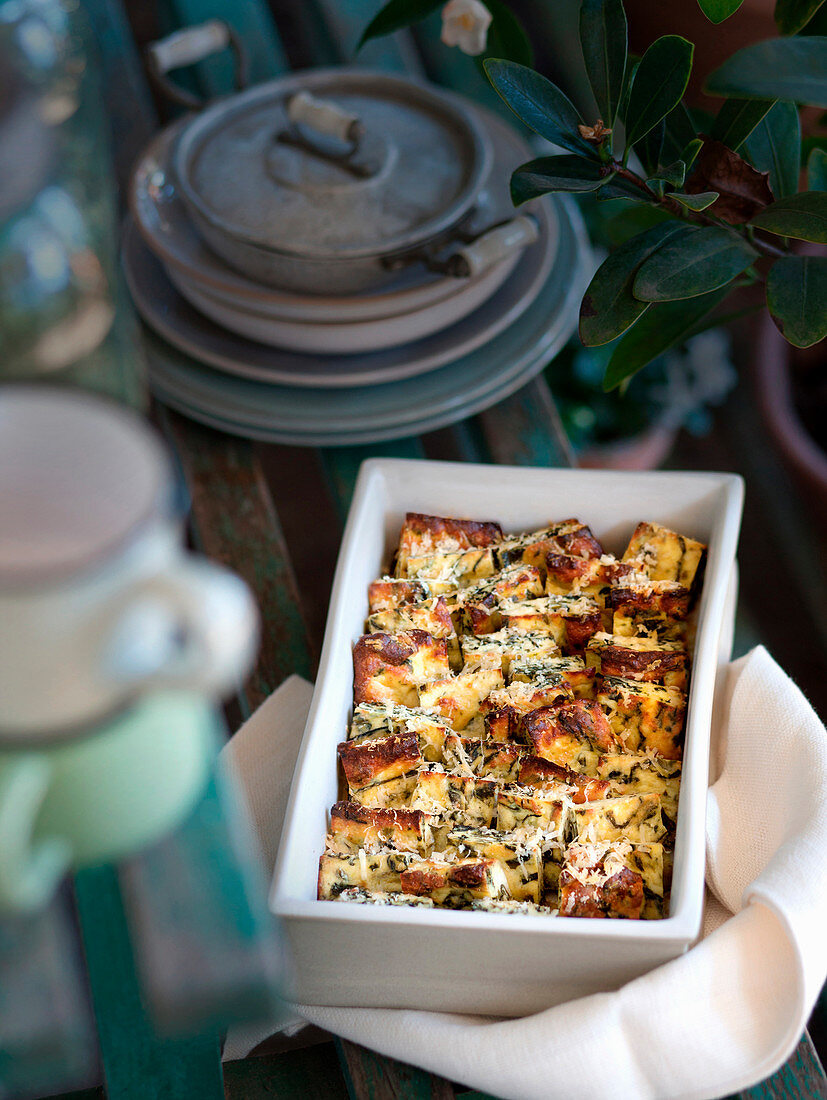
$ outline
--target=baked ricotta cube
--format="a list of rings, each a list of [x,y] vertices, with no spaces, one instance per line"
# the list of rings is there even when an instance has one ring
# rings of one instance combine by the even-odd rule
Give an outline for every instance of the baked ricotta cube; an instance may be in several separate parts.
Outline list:
[[[331,809],[330,831],[327,840],[328,851],[340,854],[355,854],[362,848],[367,852],[374,852],[389,847],[405,851],[427,854],[432,850],[433,842],[428,815],[420,811],[367,807],[355,802],[338,802]]]
[[[682,642],[661,640],[645,636],[626,637],[600,632],[588,641],[585,657],[586,662],[602,675],[649,682],[661,683],[669,687],[685,688],[687,680],[687,656]]]
[[[418,697],[420,706],[436,713],[448,721],[454,730],[464,730],[478,717],[482,704],[492,691],[504,686],[504,679],[499,667],[465,668],[455,675],[434,679],[420,687]]]
[[[627,840],[633,843],[646,843],[659,842],[667,831],[662,818],[659,795],[652,793],[640,794],[627,794],[589,802],[574,806],[572,820],[576,838],[581,843],[597,843],[607,841]]]
[[[393,851],[369,853],[361,850],[353,854],[342,854],[324,853],[320,859],[318,881],[318,896],[320,900],[337,898],[343,890],[354,887],[371,892],[401,892],[401,876],[405,869],[421,858],[410,853]]]
[[[637,793],[654,793],[660,797],[663,815],[674,825],[676,821],[679,800],[681,769],[680,761],[667,759],[653,754],[613,753],[601,756],[597,768],[597,775],[608,784],[612,794]]]
[[[626,751],[634,752],[650,750],[668,759],[680,760],[686,711],[686,695],[677,689],[650,683],[606,676],[602,678],[596,700],[605,713],[612,730]]]
[[[607,797],[611,791],[611,784],[609,780],[584,775],[569,768],[527,753],[521,758],[516,782],[521,786],[534,788],[547,796],[558,797],[564,796],[570,798],[573,803],[579,804]]]
[[[629,867],[628,853],[632,846],[625,841],[614,844],[571,844],[566,851],[559,877],[559,915],[569,917],[639,919],[643,916],[645,897],[643,877],[639,870]]]
[[[497,793],[501,785],[492,780],[424,769],[418,773],[410,801],[410,808],[421,810],[437,819],[457,826],[476,827],[491,827],[497,811]]]
[[[530,658],[543,659],[561,655],[559,648],[551,635],[546,632],[541,633],[527,632],[511,629],[504,629],[497,632],[481,636],[463,636],[460,640],[463,654],[466,664],[482,663],[487,665],[498,664],[505,676],[509,674],[512,661]]]
[[[377,633],[364,635],[357,641],[353,652],[354,674],[354,703],[371,702],[380,703],[384,702],[397,703],[407,706],[417,706],[419,702],[418,686],[426,682],[450,674],[446,639],[437,639],[422,630],[409,630],[397,634]]]
[[[419,604],[434,598],[452,593],[456,588],[449,583],[409,580],[384,576],[370,583],[368,591],[369,614],[374,614],[383,611],[393,610],[403,605],[412,603]]]
[[[502,619],[499,610],[500,603],[505,600],[524,599],[541,596],[543,592],[543,583],[539,571],[533,566],[516,564],[464,590],[458,595],[456,603],[457,626],[461,632],[479,635],[492,633],[501,629]]]
[[[502,529],[498,523],[438,516],[416,513],[407,513],[399,538],[397,553],[397,570],[404,570],[409,560],[434,555],[490,547],[503,539]]]
[[[397,807],[405,802],[416,784],[417,771],[424,763],[416,733],[390,736],[376,741],[343,742],[338,747],[339,756],[352,800],[367,806],[386,806]],[[386,786],[392,781],[395,785],[391,787]],[[393,799],[389,802],[385,800],[389,797]]]
[[[422,710],[389,703],[361,703],[355,706],[348,734],[349,741],[377,740],[390,736],[414,733],[418,738],[423,758],[430,762],[441,762],[443,758],[443,748],[446,735],[451,731],[450,723],[440,716],[430,714]]]
[[[574,656],[558,656],[558,657],[539,659],[530,658],[513,661],[510,670],[510,680],[531,683],[540,686],[561,681],[567,683],[576,697],[590,699],[594,698],[595,669],[588,667],[582,657]]]
[[[349,887],[341,891],[334,900],[338,901],[372,905],[409,906],[423,908],[434,908],[434,903],[431,898],[401,893],[370,892],[357,887]]]
[[[531,754],[578,772],[593,775],[601,752],[620,749],[618,738],[598,703],[586,700],[574,700],[559,703],[531,712],[523,718],[522,735]]]
[[[473,775],[505,783],[516,782],[524,749],[516,745],[493,742],[481,737],[468,737],[457,734],[451,734],[446,737],[444,755],[445,766],[456,774]]]
[[[503,868],[498,861],[472,858],[454,863],[422,862],[405,870],[400,877],[403,892],[420,896],[428,896],[438,905],[451,908],[468,908],[472,901],[485,898],[508,898],[508,885]]]
[[[502,619],[507,629],[550,634],[558,646],[565,652],[580,652],[590,637],[602,628],[602,610],[597,601],[588,596],[553,595],[534,600],[520,601],[506,601],[501,606]]]
[[[562,678],[548,677],[540,684],[514,681],[506,687],[491,692],[481,707],[487,737],[495,741],[505,742],[518,739],[523,717],[533,710],[550,705],[558,700],[571,699],[573,695],[569,686]]]
[[[652,581],[673,581],[690,590],[701,580],[707,549],[705,544],[679,534],[657,523],[641,522],[636,528],[623,556],[623,561],[633,564],[635,571],[645,573]]]
[[[497,861],[501,865],[507,884],[510,897],[517,900],[539,903],[541,897],[543,874],[542,849],[539,839],[529,837],[524,840],[494,829],[471,829],[458,827],[451,829],[447,835],[448,851],[455,850],[460,857],[476,856]]]

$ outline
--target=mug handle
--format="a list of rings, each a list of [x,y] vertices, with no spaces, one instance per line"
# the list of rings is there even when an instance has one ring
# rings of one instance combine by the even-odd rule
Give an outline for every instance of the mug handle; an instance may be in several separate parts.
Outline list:
[[[0,914],[31,913],[41,908],[49,902],[62,877],[69,869],[72,855],[70,842],[60,837],[33,840],[34,827],[51,781],[51,765],[39,754],[21,754],[0,764]]]
[[[258,643],[258,611],[247,585],[232,572],[193,556],[184,558],[173,569],[149,578],[131,595],[127,607],[120,612],[108,640],[104,667],[109,678],[138,687],[181,688],[218,697],[237,687],[253,659]]]

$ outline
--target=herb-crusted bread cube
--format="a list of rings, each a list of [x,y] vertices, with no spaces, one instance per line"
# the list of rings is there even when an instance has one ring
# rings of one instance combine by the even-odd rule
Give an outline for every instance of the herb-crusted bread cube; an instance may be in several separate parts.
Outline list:
[[[654,793],[660,797],[662,811],[672,824],[676,823],[679,798],[681,762],[652,754],[614,753],[601,756],[597,768],[597,774],[608,783],[613,794],[633,793]]]
[[[440,771],[423,770],[418,773],[410,802],[410,808],[420,810],[440,820],[447,819],[453,826],[480,827],[490,827],[495,817],[497,808],[496,798],[500,785],[494,781],[470,776],[456,775]]]
[[[506,687],[492,692],[482,704],[481,709],[485,724],[486,734],[491,740],[503,742],[518,739],[523,717],[530,712],[560,700],[571,699],[573,695],[569,686],[562,678],[547,677],[544,683],[538,684],[514,681]]]
[[[531,754],[577,771],[593,775],[600,753],[619,748],[618,740],[598,703],[586,700],[574,700],[559,703],[531,712],[523,719],[522,734]]]
[[[325,853],[320,858],[317,895],[319,899],[335,899],[346,889],[353,887],[372,892],[401,892],[401,876],[405,869],[420,858],[410,853],[384,850],[373,853],[359,852],[349,855]]]
[[[366,624],[368,633],[388,633],[393,634],[413,630],[425,631],[435,638],[445,638],[455,633],[454,626],[445,597],[441,596],[418,603],[401,604],[395,608],[378,611],[370,615]]]
[[[622,619],[627,618],[633,621],[652,618],[655,622],[661,619],[682,620],[686,618],[690,604],[690,590],[676,582],[668,580],[626,582],[613,586],[605,594],[606,607]],[[614,633],[622,633],[615,629]]]
[[[472,910],[497,913],[542,916],[556,916],[556,910],[548,906],[535,904],[527,901],[516,901],[512,899],[476,899],[469,905]]]
[[[388,847],[404,851],[426,854],[433,848],[433,840],[427,815],[420,811],[366,807],[356,802],[339,802],[332,806],[330,828],[327,845],[329,852],[341,854],[355,854],[362,848],[367,852],[375,852]]]
[[[530,837],[520,839],[509,833],[502,833],[494,829],[471,829],[458,827],[450,830],[447,835],[448,851],[455,850],[460,857],[475,856],[498,861],[502,867],[511,899],[540,902],[543,875],[542,848],[539,839]]]
[[[628,867],[627,850],[630,846],[622,842],[618,844],[570,845],[565,854],[563,866],[559,878],[559,912],[561,916],[575,916],[591,918],[640,919],[643,913],[645,898],[643,878],[639,871]]]
[[[493,742],[481,737],[468,737],[450,733],[445,740],[444,760],[446,767],[459,774],[466,775],[473,775],[505,783],[516,782],[521,760],[525,750],[517,745]]]
[[[657,523],[641,522],[636,528],[623,556],[623,561],[632,563],[636,571],[644,573],[653,581],[673,581],[691,590],[701,577],[707,549],[703,543],[681,535]]]
[[[503,868],[498,861],[472,858],[454,863],[422,862],[403,871],[400,877],[402,888],[405,893],[431,897],[437,905],[453,908],[468,908],[473,900],[485,898],[508,898],[508,885]]]
[[[634,573],[632,565],[618,561],[609,555],[604,555],[599,558],[583,558],[555,551],[548,551],[545,556],[546,589],[547,594],[562,594],[587,595],[595,598],[609,585],[620,582]]]
[[[370,584],[368,592],[369,614],[392,610],[406,604],[419,604],[455,591],[455,587],[444,582],[408,580],[386,576],[377,579]]]
[[[454,730],[465,730],[480,713],[480,708],[491,692],[504,686],[504,680],[499,667],[478,667],[464,670],[454,675],[435,679],[421,687],[419,691],[420,705],[437,713],[447,720]]]
[[[402,893],[370,892],[359,887],[348,887],[341,891],[334,900],[338,901],[372,905],[407,906],[422,908],[434,908],[434,903],[431,898]]]
[[[394,735],[416,734],[423,757],[428,762],[441,762],[443,758],[443,748],[446,735],[451,731],[450,723],[445,719],[422,710],[389,703],[361,703],[356,705],[348,734],[349,741],[377,740]]]
[[[544,797],[535,791],[515,787],[501,790],[497,796],[497,808],[496,829],[502,832],[512,832],[516,830],[525,830],[529,832],[541,831],[556,836],[563,836],[568,828],[569,820],[569,809],[565,797],[552,798]]]
[[[430,585],[434,582],[451,585],[454,590],[460,590],[493,575],[496,571],[493,551],[489,549],[472,549],[454,552],[448,552],[409,558],[405,566],[405,577],[424,580]]]
[[[363,635],[357,642],[353,652],[354,674],[354,702],[388,702],[417,707],[419,701],[418,686],[426,682],[450,674],[446,639],[436,639],[423,630],[408,630],[397,634],[379,633]]]
[[[535,567],[518,563],[464,590],[457,596],[457,607],[458,625],[463,633],[479,635],[497,632],[502,627],[502,617],[498,608],[504,600],[525,599],[543,595],[543,584],[539,571]]]
[[[582,657],[574,656],[557,657],[538,659],[530,658],[513,661],[510,670],[510,680],[531,683],[543,686],[559,680],[569,684],[574,695],[579,698],[592,699],[594,694],[595,669],[588,667]]]
[[[607,676],[603,678],[597,694],[597,701],[605,713],[612,730],[628,752],[651,750],[668,759],[681,759],[683,732],[686,710],[686,696],[677,689],[655,684]]]
[[[577,840],[581,843],[595,843],[625,839],[633,843],[658,843],[667,831],[662,819],[659,795],[652,793],[622,795],[584,803],[573,808],[573,822]]]
[[[626,637],[600,632],[589,640],[586,650],[586,662],[604,676],[612,676],[632,680],[662,683],[666,686],[683,689],[686,685],[687,673],[687,658],[685,648],[681,642],[661,640],[644,636]]]
[[[411,773],[424,763],[421,753],[417,736],[411,733],[392,736],[375,741],[343,742],[337,748],[349,789],[354,791]]]
[[[609,795],[611,787],[609,780],[593,777],[579,773],[536,756],[528,754],[521,758],[517,780],[520,786],[535,788],[545,794],[558,797],[562,794],[570,798],[573,803],[580,804],[590,801],[602,799]]]
[[[416,513],[407,513],[399,538],[397,553],[397,568],[404,571],[409,560],[428,556],[489,547],[503,539],[502,529],[498,523],[453,518]],[[397,575],[406,575],[402,571]]]
[[[507,629],[536,633],[549,633],[564,652],[580,652],[590,637],[602,628],[601,606],[592,597],[581,595],[552,595],[533,600],[519,601],[506,601],[501,606],[501,614]]]
[[[511,629],[504,629],[497,632],[481,636],[463,636],[460,640],[462,651],[466,664],[482,663],[488,665],[495,663],[500,666],[504,675],[508,675],[513,661],[531,658],[540,660],[561,655],[559,648],[549,633],[528,633]]]

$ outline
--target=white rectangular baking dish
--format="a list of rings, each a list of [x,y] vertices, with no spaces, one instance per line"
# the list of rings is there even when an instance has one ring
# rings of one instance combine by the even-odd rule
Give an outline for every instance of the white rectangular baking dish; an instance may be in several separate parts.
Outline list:
[[[271,895],[271,908],[280,917],[293,959],[288,995],[298,1003],[431,1009],[497,1015],[523,1015],[583,994],[612,989],[685,951],[699,933],[703,904],[705,810],[712,706],[718,661],[728,659],[734,603],[734,567],[743,498],[743,481],[733,474],[665,472],[650,473],[529,468],[371,458],[361,468],[339,556],[317,682],[293,780]],[[507,533],[538,529],[550,521],[574,516],[587,523],[608,550],[620,554],[638,520],[654,520],[709,544],[710,550],[700,604],[690,690],[670,917],[661,921],[609,921],[356,905],[316,900],[317,872],[332,804],[337,800],[337,744],[344,739],[352,706],[352,645],[363,632],[368,584],[387,568],[406,511],[499,521]]]

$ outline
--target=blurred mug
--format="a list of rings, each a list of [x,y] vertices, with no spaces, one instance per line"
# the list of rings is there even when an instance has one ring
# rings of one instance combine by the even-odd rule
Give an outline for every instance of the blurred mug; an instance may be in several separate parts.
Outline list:
[[[203,787],[215,741],[211,702],[239,682],[252,661],[257,638],[257,615],[249,591],[239,578],[183,549],[170,463],[157,435],[136,416],[100,398],[46,387],[7,386],[0,389],[0,909],[38,905],[68,866],[117,858],[161,835],[186,813]]]

